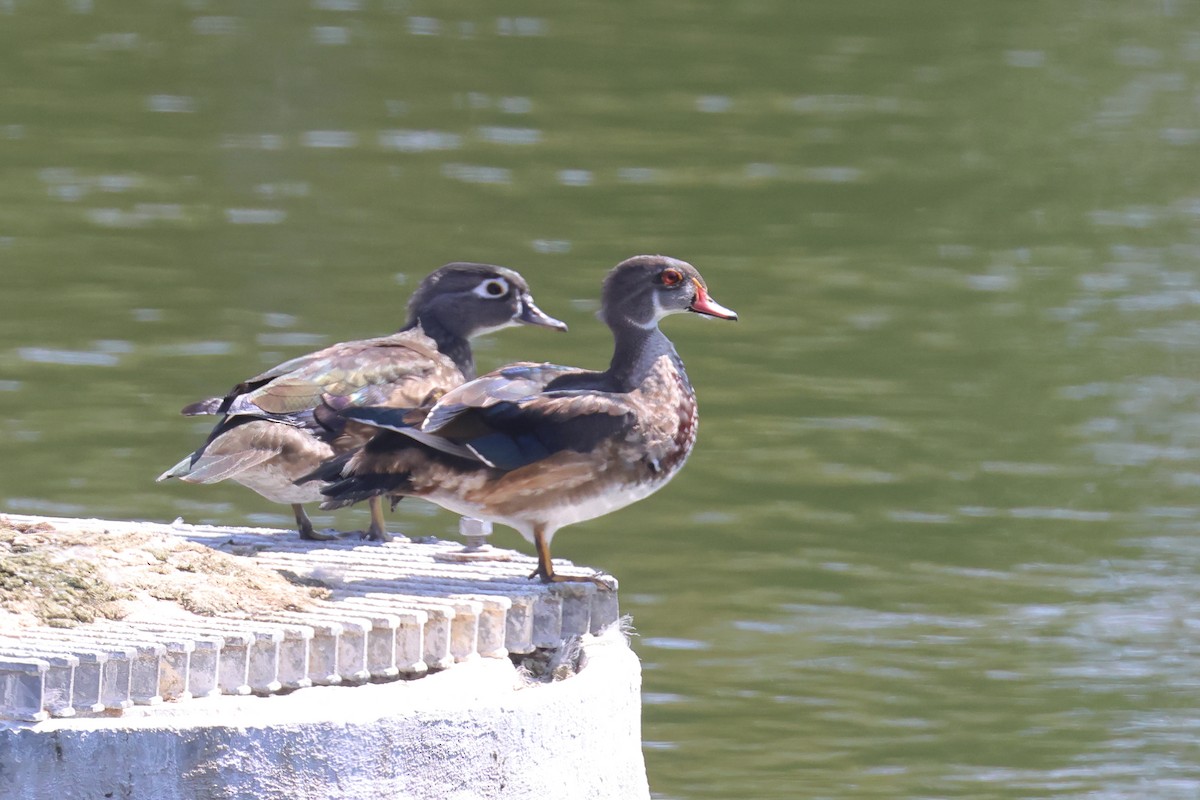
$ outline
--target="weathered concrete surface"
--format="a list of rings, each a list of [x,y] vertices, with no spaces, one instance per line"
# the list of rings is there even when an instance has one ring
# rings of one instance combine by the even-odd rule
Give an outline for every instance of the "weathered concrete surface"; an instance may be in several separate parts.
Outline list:
[[[638,800],[649,797],[640,742],[640,664],[616,627],[598,637],[585,636],[580,670],[562,681],[529,685],[507,659],[481,659],[417,681],[350,687],[319,687],[271,698],[220,696],[177,705],[135,707],[118,718],[58,719],[0,727],[0,796],[7,800],[94,800],[105,797],[156,800],[212,800],[228,798],[307,800],[473,800],[537,798]]]
[[[458,543],[430,540],[368,544],[347,535],[334,541],[304,542],[285,530],[0,515],[0,720],[35,722],[47,717],[90,716],[124,711],[134,704],[178,703],[212,694],[272,694],[314,686],[410,679],[477,659],[529,655],[585,633],[597,634],[620,618],[616,579],[556,560],[559,574],[573,573],[586,580],[547,584],[529,579],[532,559],[510,550],[464,551]]]

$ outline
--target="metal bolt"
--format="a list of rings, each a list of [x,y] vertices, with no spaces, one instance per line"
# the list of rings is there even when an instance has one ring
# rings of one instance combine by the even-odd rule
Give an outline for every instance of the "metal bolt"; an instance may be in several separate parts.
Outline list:
[[[461,517],[459,524],[460,533],[466,541],[465,550],[470,551],[478,551],[487,547],[487,538],[492,532],[492,522],[469,517]]]

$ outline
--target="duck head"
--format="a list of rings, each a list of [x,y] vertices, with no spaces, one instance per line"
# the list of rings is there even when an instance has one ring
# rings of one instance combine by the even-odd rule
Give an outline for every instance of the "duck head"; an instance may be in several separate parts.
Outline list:
[[[504,267],[480,263],[456,262],[441,266],[422,281],[409,302],[407,329],[419,323],[427,330],[443,331],[463,340],[514,325],[534,325],[561,331],[567,330],[567,325],[541,311],[534,301],[525,278],[515,271]]]
[[[653,329],[663,317],[673,313],[690,312],[721,319],[738,320],[737,313],[721,305],[710,296],[704,279],[693,266],[681,260],[659,255],[642,255],[625,260],[611,270],[604,281],[600,316],[611,327],[634,326],[645,329]]]

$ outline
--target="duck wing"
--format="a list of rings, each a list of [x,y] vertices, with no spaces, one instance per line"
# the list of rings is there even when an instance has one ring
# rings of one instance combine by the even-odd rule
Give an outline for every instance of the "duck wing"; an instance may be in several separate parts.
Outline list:
[[[422,424],[422,430],[431,433],[439,433],[465,414],[495,406],[499,404],[525,401],[542,393],[555,380],[565,375],[583,373],[580,369],[547,363],[519,362],[501,368],[451,389],[432,408]]]
[[[301,414],[264,421],[260,418],[245,416],[225,417],[215,426],[202,446],[156,478],[158,482],[175,477],[191,483],[215,483],[235,476],[279,455],[291,440],[312,447],[320,446],[307,444],[312,440],[326,441],[336,436],[337,431],[329,430],[310,411]]]
[[[321,491],[329,498],[321,507],[335,508],[381,494],[404,495],[413,488],[413,475],[419,475],[424,485],[434,476],[463,475],[478,471],[511,472],[563,451],[588,452],[607,439],[627,435],[636,424],[636,414],[626,395],[606,389],[602,374],[551,364],[520,363],[508,366],[451,390],[422,417],[424,409],[352,408],[340,412],[346,418],[382,429],[364,447],[327,461],[320,469],[301,479],[329,482]]]
[[[445,386],[460,382],[463,376],[451,360],[439,352],[433,342],[421,334],[409,331],[389,336],[338,344],[283,363],[234,387],[216,408],[216,413],[231,415],[270,416],[293,414],[327,404],[336,409],[364,405],[417,406]],[[194,410],[202,404],[193,404],[188,410]]]
[[[478,462],[507,472],[536,462],[564,450],[587,452],[600,442],[626,431],[635,423],[636,415],[624,394],[604,390],[602,374],[551,364],[522,363],[510,365],[449,391],[430,411],[421,425],[391,428],[434,449],[461,456],[468,451]]]

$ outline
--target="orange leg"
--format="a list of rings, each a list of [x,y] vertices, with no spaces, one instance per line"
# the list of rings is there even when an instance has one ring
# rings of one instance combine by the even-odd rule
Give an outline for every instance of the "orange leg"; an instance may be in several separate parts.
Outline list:
[[[538,556],[538,567],[530,576],[530,578],[540,578],[544,583],[561,582],[591,582],[603,589],[612,589],[608,583],[595,576],[571,576],[557,575],[554,571],[550,553],[549,538],[545,526],[537,525],[534,529],[534,541]]]
[[[538,557],[538,565],[536,570],[531,574],[529,578],[540,578],[544,582],[553,582],[562,580],[555,575],[551,559],[549,541],[545,534],[545,526],[537,525],[534,529],[534,542]]]

